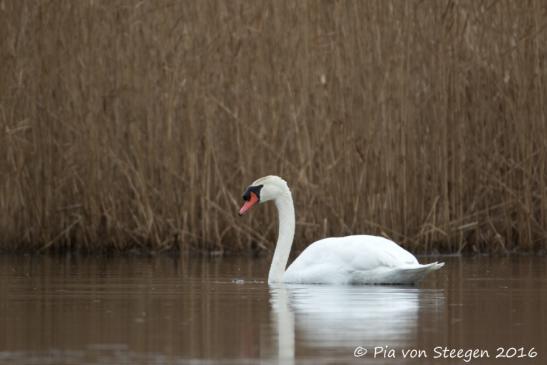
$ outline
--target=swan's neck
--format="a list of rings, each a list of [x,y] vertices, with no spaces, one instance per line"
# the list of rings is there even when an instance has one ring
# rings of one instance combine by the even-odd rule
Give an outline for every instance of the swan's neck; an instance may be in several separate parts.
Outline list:
[[[295,212],[291,192],[287,187],[287,190],[276,198],[275,202],[278,212],[279,226],[277,242],[270,269],[268,279],[268,283],[273,283],[282,282],[290,252],[294,236],[295,228]]]

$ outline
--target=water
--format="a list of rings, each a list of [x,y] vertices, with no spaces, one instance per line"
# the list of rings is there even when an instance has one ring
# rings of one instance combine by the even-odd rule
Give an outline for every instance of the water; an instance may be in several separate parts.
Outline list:
[[[226,364],[285,363],[324,364],[337,363],[398,364],[403,362],[402,350],[423,350],[427,358],[404,361],[413,364],[466,364],[462,358],[434,358],[436,345],[457,350],[477,349],[489,352],[469,362],[479,364],[538,364],[547,362],[547,257],[467,258],[445,257],[446,266],[417,287],[292,285],[269,287],[265,281],[269,263],[268,259],[230,258],[208,260],[184,257],[180,258],[160,257],[155,258],[29,257],[0,256],[0,364],[190,364],[195,363]],[[496,358],[498,346],[512,359]],[[434,259],[420,258],[424,263]]]

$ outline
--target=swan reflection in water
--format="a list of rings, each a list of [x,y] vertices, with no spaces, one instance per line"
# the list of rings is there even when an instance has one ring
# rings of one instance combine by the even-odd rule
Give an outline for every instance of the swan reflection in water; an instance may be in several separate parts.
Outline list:
[[[418,315],[420,310],[442,313],[444,309],[444,291],[437,289],[422,289],[415,287],[387,286],[340,286],[318,285],[296,285],[280,284],[270,286],[270,299],[273,327],[276,332],[278,343],[277,353],[280,359],[294,359],[296,338],[298,345],[314,349],[331,349],[335,348],[350,349],[349,355],[357,345],[370,347],[379,346],[402,347],[415,343],[418,327]]]

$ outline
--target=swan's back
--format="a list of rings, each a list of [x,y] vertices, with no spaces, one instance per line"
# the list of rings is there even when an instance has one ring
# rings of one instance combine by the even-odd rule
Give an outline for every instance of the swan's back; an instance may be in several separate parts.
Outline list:
[[[440,268],[442,264],[430,265],[420,265],[415,257],[410,253],[392,241],[379,236],[361,235],[328,238],[317,241],[306,248],[302,253],[290,266],[285,273],[284,282],[304,283],[361,284],[373,283],[396,284],[411,284],[417,282],[430,271]]]

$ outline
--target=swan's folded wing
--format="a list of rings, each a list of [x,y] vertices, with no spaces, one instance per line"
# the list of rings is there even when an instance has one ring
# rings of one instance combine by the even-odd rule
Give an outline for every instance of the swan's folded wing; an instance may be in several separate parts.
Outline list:
[[[309,245],[286,271],[285,276],[286,281],[297,282],[323,282],[336,283],[351,282],[355,272],[369,273],[380,272],[400,267],[415,267],[420,264],[413,255],[395,243],[382,237],[360,235],[353,236],[326,238]]]

